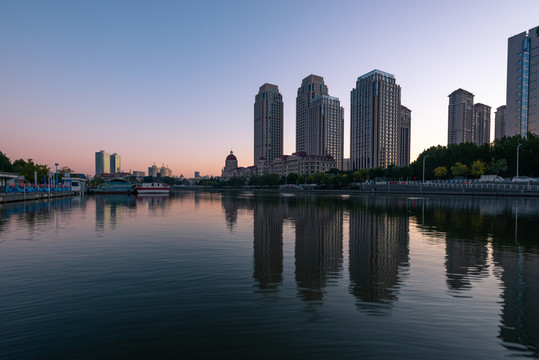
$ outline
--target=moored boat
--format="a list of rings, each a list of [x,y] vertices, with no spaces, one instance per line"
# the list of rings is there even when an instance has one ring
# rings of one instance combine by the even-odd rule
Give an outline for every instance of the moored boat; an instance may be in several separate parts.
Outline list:
[[[144,183],[136,186],[136,190],[137,194],[169,194],[170,188],[170,186],[166,184],[160,183]]]
[[[110,194],[133,193],[133,185],[128,181],[124,179],[113,179],[98,186],[97,188],[92,190],[93,193],[102,194]]]

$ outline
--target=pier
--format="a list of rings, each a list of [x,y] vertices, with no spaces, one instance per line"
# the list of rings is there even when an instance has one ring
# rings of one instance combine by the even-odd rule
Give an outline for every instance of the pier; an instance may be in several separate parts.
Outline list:
[[[50,193],[46,192],[34,193],[36,192],[30,193],[31,192],[25,193],[9,193],[11,194],[4,193],[0,193],[0,204],[5,203],[12,202],[27,201],[49,199],[61,197],[71,196],[75,195],[73,191],[64,191],[60,192],[52,192]]]

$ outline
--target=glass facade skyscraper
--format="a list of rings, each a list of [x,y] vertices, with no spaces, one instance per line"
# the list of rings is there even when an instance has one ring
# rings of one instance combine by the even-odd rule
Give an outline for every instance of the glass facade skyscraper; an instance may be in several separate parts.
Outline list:
[[[537,112],[539,103],[539,92],[538,88],[539,78],[539,26],[526,32],[521,33],[508,39],[507,97],[505,117],[506,124],[504,136],[512,136],[518,134],[524,137],[527,132],[539,134],[539,116]]]

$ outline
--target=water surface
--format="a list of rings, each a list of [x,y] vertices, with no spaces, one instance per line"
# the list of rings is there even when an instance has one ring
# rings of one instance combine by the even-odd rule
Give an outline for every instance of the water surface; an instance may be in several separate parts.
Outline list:
[[[537,199],[458,197],[313,196],[245,193],[233,194],[205,193],[180,193],[165,197],[141,197],[110,195],[0,205],[0,358],[5,359],[150,359],[203,358],[416,359],[486,359],[539,356],[539,237],[537,233],[539,203]]]

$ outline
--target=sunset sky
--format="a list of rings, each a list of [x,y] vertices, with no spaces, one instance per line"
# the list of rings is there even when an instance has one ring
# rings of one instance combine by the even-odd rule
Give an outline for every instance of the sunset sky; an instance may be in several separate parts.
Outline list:
[[[412,110],[412,160],[427,147],[447,144],[447,96],[456,89],[463,88],[475,94],[475,101],[492,106],[492,135],[495,109],[505,103],[506,84],[507,38],[539,25],[539,1],[523,1],[262,1],[0,1],[0,150],[12,160],[32,158],[35,162],[53,167],[55,162],[79,172],[94,175],[94,153],[100,150],[121,154],[123,171],[146,170],[152,163],[169,165],[175,175],[193,176],[195,170],[203,175],[219,175],[226,156],[232,148],[242,166],[253,165],[253,102],[259,87],[266,82],[278,85],[284,100],[284,152],[289,154],[295,151],[295,97],[302,79],[310,74],[323,76],[331,96],[339,97],[345,110],[345,157],[349,156],[350,93],[358,77],[376,68],[394,75],[402,90],[402,104]]]

